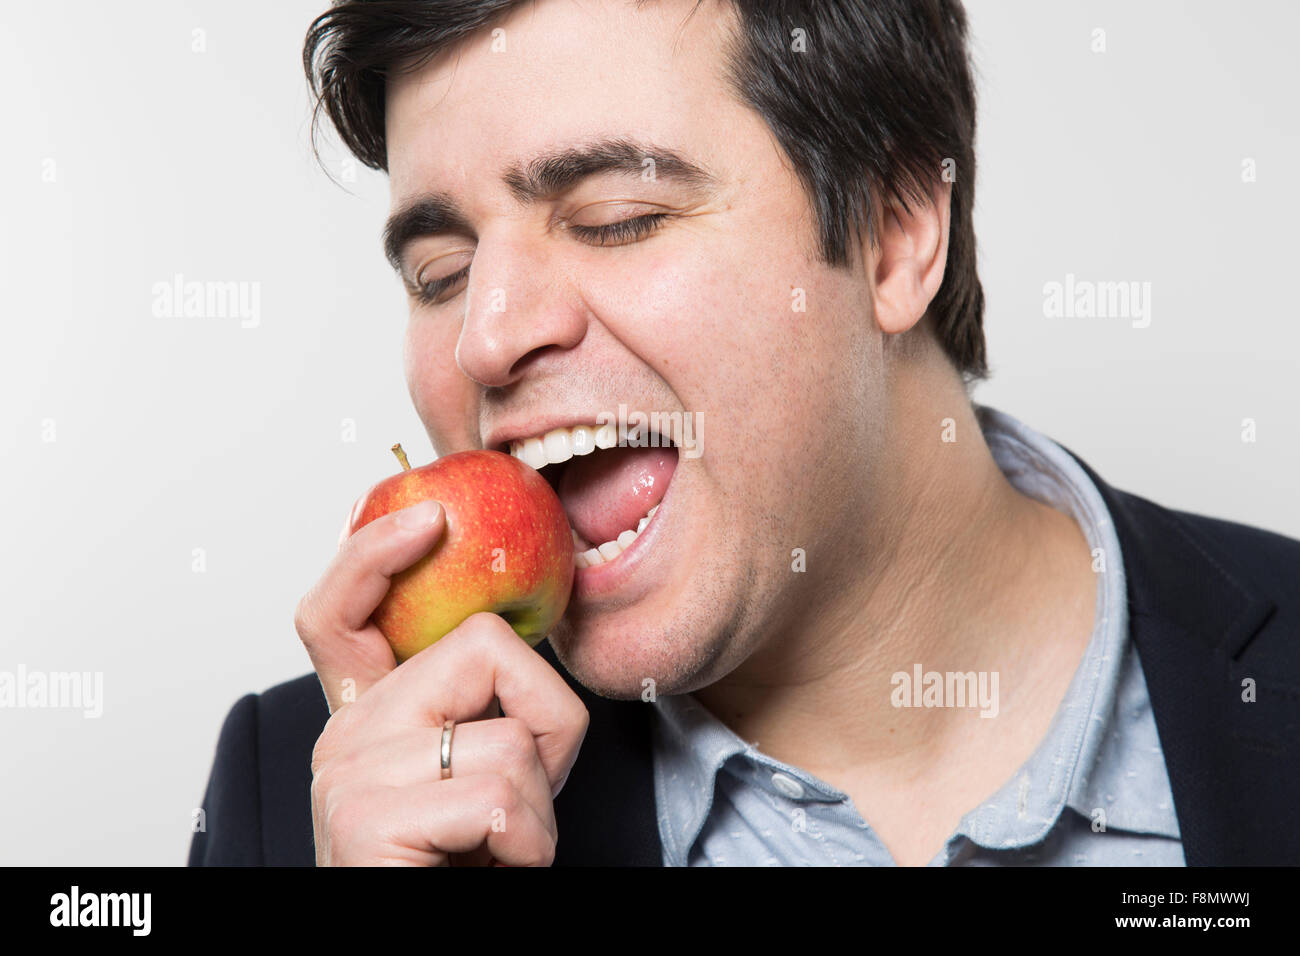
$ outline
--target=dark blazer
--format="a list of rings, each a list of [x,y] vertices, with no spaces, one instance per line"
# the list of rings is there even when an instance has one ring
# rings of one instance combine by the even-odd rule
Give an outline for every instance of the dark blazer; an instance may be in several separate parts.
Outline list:
[[[1300,604],[1300,541],[1236,523],[1171,510],[1108,486],[1075,455],[1101,493],[1116,526],[1126,570],[1131,634],[1139,653],[1166,762],[1187,865],[1300,865]],[[238,700],[223,725],[204,801],[207,831],[193,835],[189,865],[314,865],[314,846],[309,794],[311,751],[329,715],[317,677],[310,674]],[[555,803],[559,839],[554,865],[662,865],[653,784],[649,706],[639,701],[614,701],[595,696],[568,676],[545,641],[537,649],[566,678],[590,711],[589,729],[572,772]],[[1256,701],[1243,702],[1243,680],[1254,680]]]

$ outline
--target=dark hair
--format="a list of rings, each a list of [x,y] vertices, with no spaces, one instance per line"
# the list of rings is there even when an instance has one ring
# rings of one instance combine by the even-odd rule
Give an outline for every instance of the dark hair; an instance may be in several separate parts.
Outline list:
[[[834,267],[848,264],[850,242],[860,242],[862,226],[876,243],[880,200],[889,198],[908,208],[928,201],[929,188],[942,178],[952,179],[949,246],[944,280],[927,313],[939,343],[967,383],[987,377],[982,288],[978,277],[973,223],[976,97],[966,46],[967,20],[960,0],[726,0],[735,4],[741,27],[727,58],[727,78],[737,95],[764,119],[795,169],[816,214],[822,259]],[[312,129],[323,107],[348,149],[366,166],[386,171],[385,79],[390,71],[415,68],[523,2],[519,0],[340,0],[310,25],[302,61],[316,102]],[[801,37],[806,52],[795,52]]]

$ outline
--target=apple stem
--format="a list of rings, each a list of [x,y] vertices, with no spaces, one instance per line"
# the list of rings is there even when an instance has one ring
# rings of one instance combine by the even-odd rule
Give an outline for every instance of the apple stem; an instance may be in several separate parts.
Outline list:
[[[395,454],[402,466],[403,470],[409,471],[411,468],[408,458],[400,443],[393,445],[391,450]]]

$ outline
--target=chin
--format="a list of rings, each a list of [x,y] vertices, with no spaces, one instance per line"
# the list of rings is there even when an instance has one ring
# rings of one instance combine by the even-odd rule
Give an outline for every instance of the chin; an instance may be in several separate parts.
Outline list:
[[[705,535],[697,522],[686,533],[673,536],[674,494],[683,490],[674,486],[658,514],[658,527],[652,522],[632,546],[644,546],[640,554],[621,555],[614,567],[629,557],[637,560],[620,586],[593,598],[580,593],[582,570],[575,585],[575,594],[559,623],[550,631],[549,640],[558,662],[579,683],[598,696],[616,700],[641,700],[650,679],[656,697],[691,693],[716,681],[744,661],[753,635],[752,608],[766,606],[756,595],[758,580],[753,555],[726,541],[715,541],[712,554],[698,543]],[[670,540],[677,544],[676,548],[658,547]]]
[[[671,629],[653,630],[644,626],[573,622],[567,614],[548,637],[559,663],[582,685],[599,696],[616,700],[640,700],[647,691],[647,680],[653,680],[654,696],[664,696],[691,692],[707,685],[716,679],[715,671],[725,640],[712,640],[710,631],[689,625],[680,632],[690,636],[685,640],[675,639]]]
[[[629,636],[621,638],[606,631],[599,635],[579,632],[566,616],[550,634],[548,639],[560,664],[582,685],[599,696],[616,700],[637,700],[641,698],[646,678],[654,678],[657,695],[661,681],[660,666],[645,653],[644,640],[636,642]],[[584,629],[589,630],[593,625],[587,624]]]
[[[677,693],[690,675],[681,671],[693,671],[694,653],[688,651],[683,657],[680,648],[674,648],[666,635],[656,635],[645,628],[618,627],[587,623],[576,626],[566,616],[551,633],[549,640],[558,660],[574,679],[596,695],[614,700],[640,700],[653,679],[655,696]]]

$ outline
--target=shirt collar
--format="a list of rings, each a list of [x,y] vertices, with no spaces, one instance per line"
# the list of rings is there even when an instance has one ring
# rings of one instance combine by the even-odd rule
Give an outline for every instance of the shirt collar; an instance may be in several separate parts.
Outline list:
[[[1140,665],[1130,641],[1126,581],[1120,543],[1100,492],[1066,450],[1014,418],[987,406],[974,406],[983,434],[999,467],[1019,490],[1072,516],[1085,533],[1099,579],[1092,637],[1045,737],[1024,765],[990,798],[964,817],[957,831],[990,850],[1030,846],[1044,838],[1067,806],[1094,826],[1177,837],[1179,830]],[[1126,770],[1118,759],[1122,746],[1144,748],[1146,758]],[[1132,666],[1125,669],[1126,655],[1133,655]]]
[[[666,853],[667,866],[686,866],[689,853],[709,817],[718,789],[718,776],[725,768],[747,786],[767,790],[775,797],[802,802],[837,803],[849,795],[800,768],[771,757],[739,737],[690,695],[659,696],[653,703],[658,716],[655,722],[656,796],[661,837]]]
[[[670,865],[686,865],[686,857],[702,829],[712,807],[718,773],[727,760],[752,748],[690,695],[657,696],[652,705],[659,717],[655,722],[656,800],[662,842]]]

